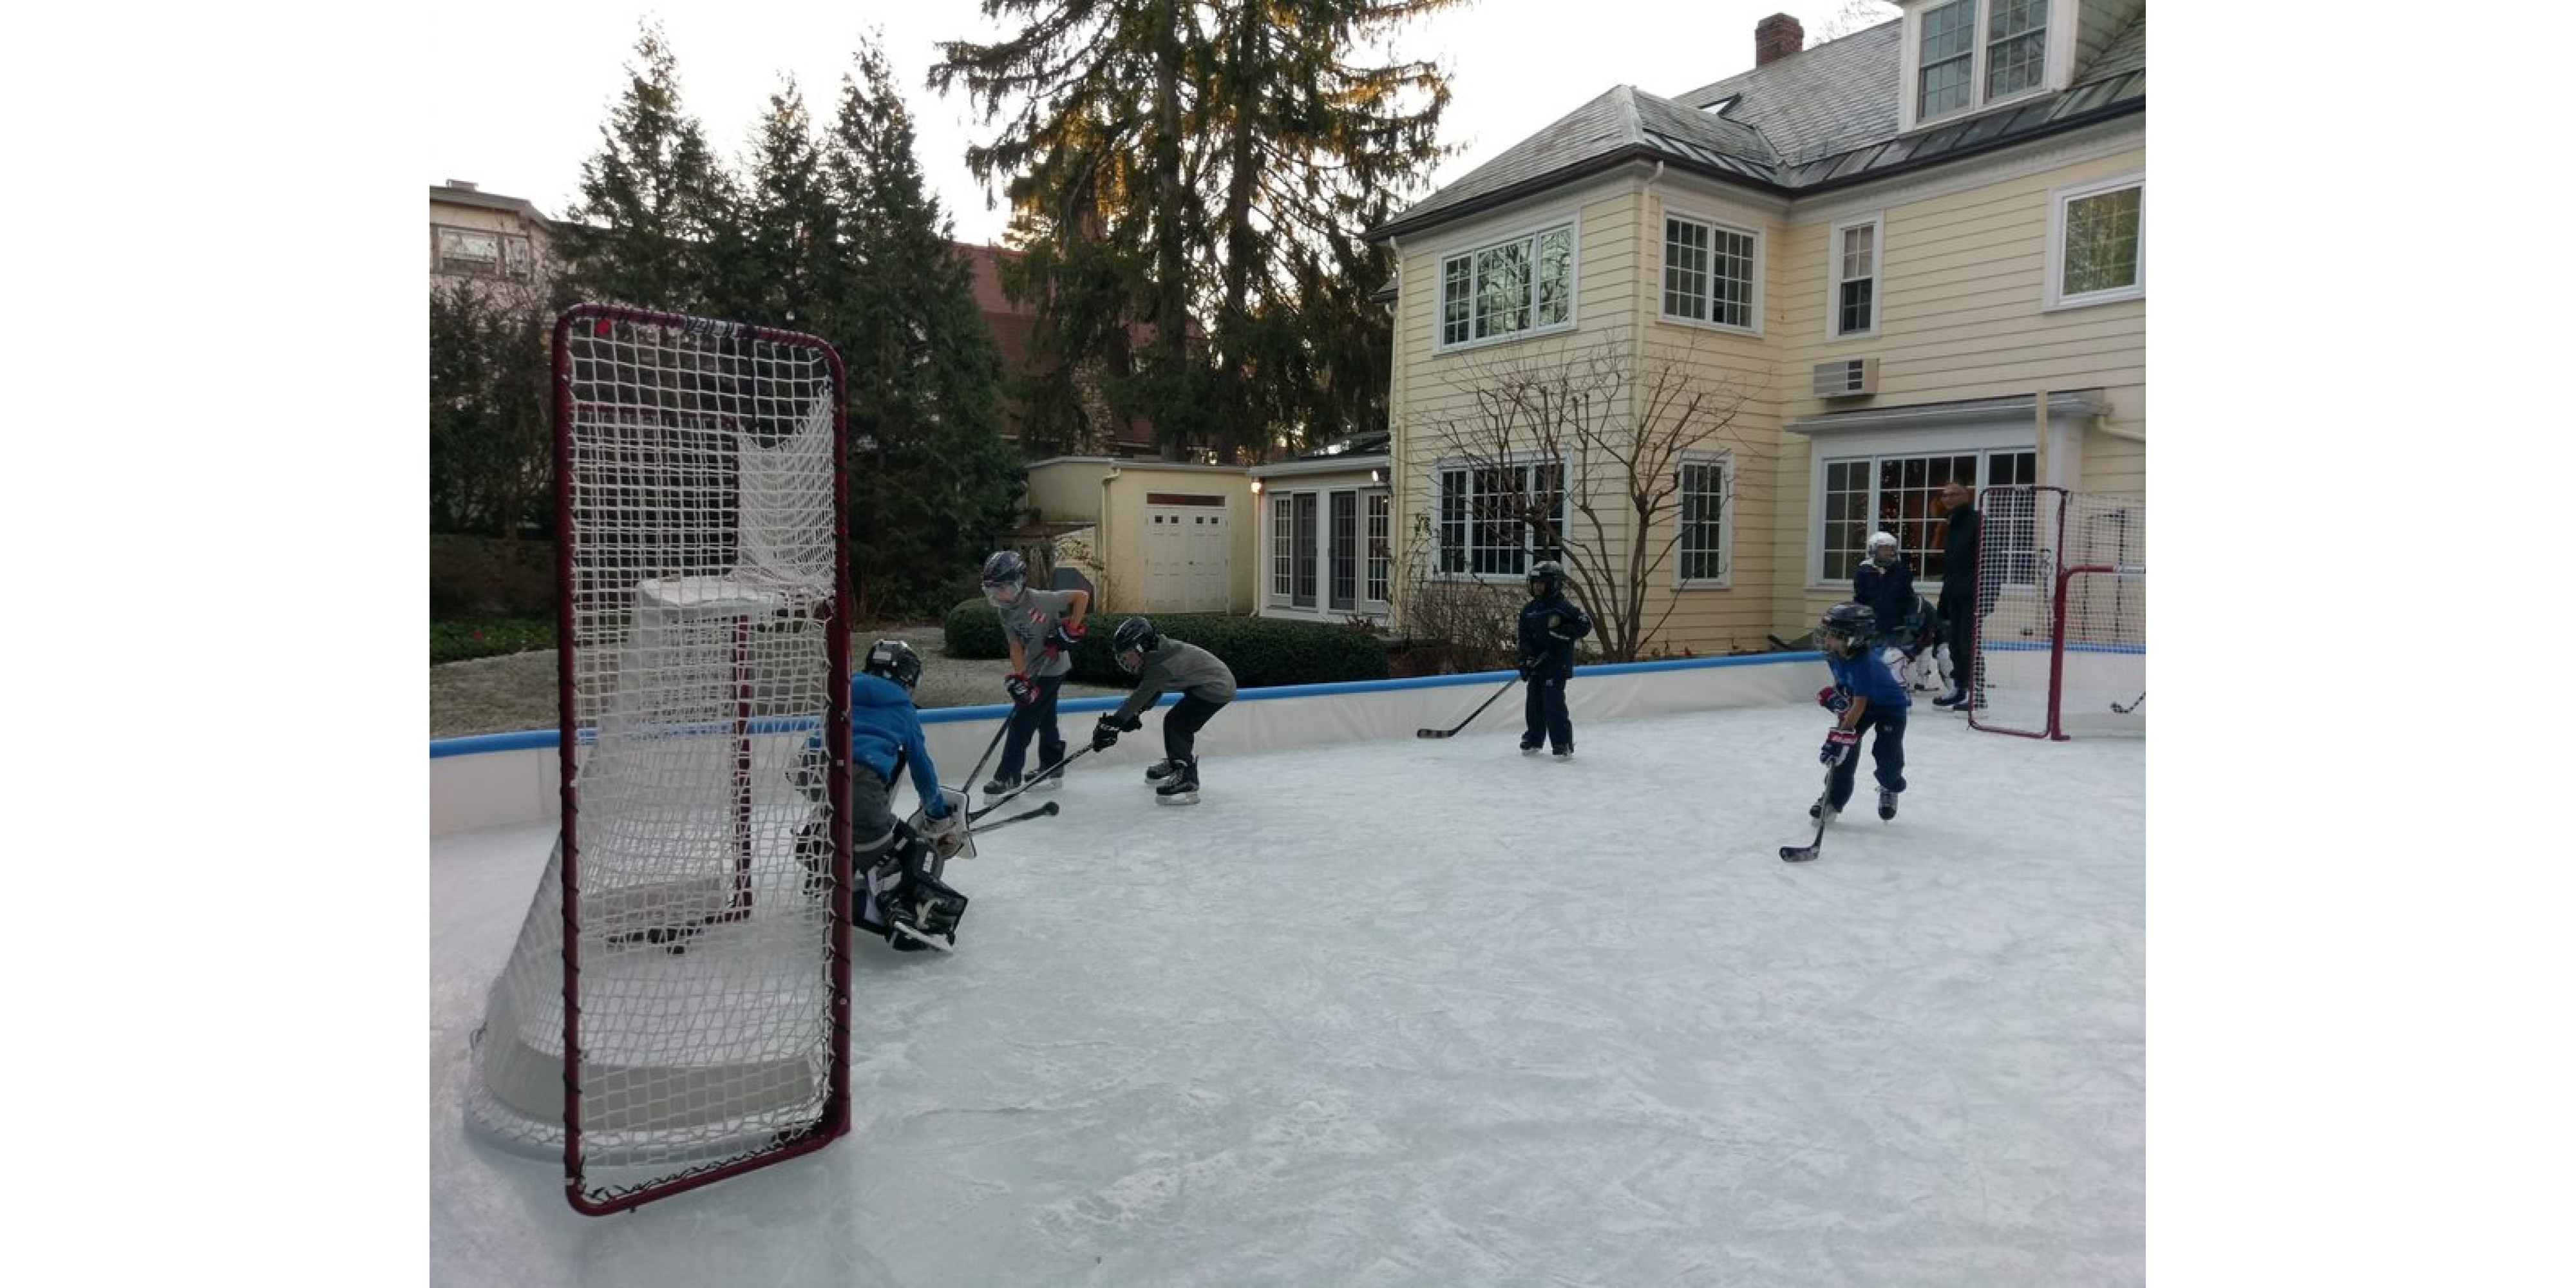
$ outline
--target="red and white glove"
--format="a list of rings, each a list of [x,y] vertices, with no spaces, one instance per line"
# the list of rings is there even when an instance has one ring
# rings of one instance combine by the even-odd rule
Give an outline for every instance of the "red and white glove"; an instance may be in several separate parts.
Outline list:
[[[1859,738],[1858,731],[1837,727],[1828,734],[1819,756],[1820,763],[1831,766],[1838,764],[1856,749]]]
[[[1015,705],[1025,706],[1034,703],[1038,695],[1037,687],[1027,674],[1016,672],[1007,677],[1005,687]]]
[[[1817,699],[1818,705],[1838,715],[1849,709],[1852,701],[1851,695],[1839,686],[1827,686],[1818,690]]]

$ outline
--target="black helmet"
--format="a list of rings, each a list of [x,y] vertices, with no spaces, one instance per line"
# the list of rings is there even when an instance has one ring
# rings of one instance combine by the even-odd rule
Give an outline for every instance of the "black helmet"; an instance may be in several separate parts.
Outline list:
[[[870,646],[863,664],[863,671],[892,681],[908,691],[915,689],[922,673],[922,662],[916,651],[906,642],[894,639],[880,639]]]
[[[1121,668],[1132,674],[1142,669],[1142,655],[1159,647],[1162,638],[1150,618],[1138,616],[1125,619],[1117,628],[1113,637],[1113,655]],[[1137,659],[1132,665],[1128,659],[1131,653],[1137,654]]]
[[[1014,550],[1001,550],[990,555],[983,563],[981,573],[982,586],[989,600],[998,591],[1006,592],[1005,602],[1016,598],[1027,576],[1028,568],[1025,558]]]
[[[1857,602],[1843,602],[1832,606],[1823,617],[1818,630],[1819,644],[1826,651],[1848,656],[1877,635],[1876,613],[1868,605]]]
[[[1527,576],[1533,598],[1561,592],[1565,581],[1565,573],[1561,564],[1552,560],[1536,563],[1529,571]]]

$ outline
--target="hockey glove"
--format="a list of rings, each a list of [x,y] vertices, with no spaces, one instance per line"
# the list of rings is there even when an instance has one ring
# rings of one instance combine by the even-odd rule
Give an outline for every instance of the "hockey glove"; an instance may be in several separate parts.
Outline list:
[[[1087,633],[1086,628],[1079,624],[1071,623],[1060,623],[1048,638],[1050,646],[1060,651],[1069,652],[1077,649]]]
[[[964,834],[960,812],[952,808],[945,814],[935,817],[925,817],[921,836],[942,860],[952,857],[962,846]]]
[[[1005,687],[1015,705],[1025,706],[1034,703],[1038,695],[1037,687],[1026,673],[1012,673],[1006,680]]]
[[[1111,716],[1104,715],[1097,721],[1090,743],[1090,749],[1095,752],[1104,751],[1115,745],[1121,729]]]
[[[1530,656],[1523,656],[1517,660],[1517,668],[1520,678],[1525,681],[1534,678],[1542,663],[1542,659]]]
[[[1818,705],[1838,715],[1848,710],[1852,700],[1850,694],[1838,686],[1827,686],[1818,690],[1817,699]]]
[[[1831,766],[1838,764],[1856,749],[1859,739],[1858,731],[1838,727],[1829,733],[1819,755],[1820,763]]]

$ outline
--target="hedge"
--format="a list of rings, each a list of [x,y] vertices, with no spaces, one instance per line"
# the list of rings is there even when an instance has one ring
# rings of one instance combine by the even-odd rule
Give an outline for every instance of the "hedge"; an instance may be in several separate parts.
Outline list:
[[[1390,675],[1384,642],[1371,633],[1345,625],[1214,614],[1178,614],[1153,617],[1158,630],[1167,637],[1196,644],[1223,660],[1244,688],[1382,679]],[[949,656],[960,658],[1006,658],[1008,650],[993,606],[980,598],[955,605],[944,619],[944,646]],[[1130,688],[1135,678],[1118,668],[1110,650],[1115,630],[1133,614],[1095,613],[1086,618],[1087,637],[1074,655],[1071,678],[1081,683]]]

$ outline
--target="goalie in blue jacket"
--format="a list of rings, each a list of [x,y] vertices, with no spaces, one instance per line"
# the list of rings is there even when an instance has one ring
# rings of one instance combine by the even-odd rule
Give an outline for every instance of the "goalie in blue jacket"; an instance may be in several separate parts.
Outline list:
[[[1883,821],[1895,818],[1898,796],[1905,790],[1903,738],[1911,699],[1885,653],[1871,646],[1880,633],[1875,612],[1868,606],[1854,601],[1835,605],[1824,615],[1817,632],[1817,644],[1830,668],[1835,683],[1818,691],[1818,703],[1837,717],[1819,756],[1832,769],[1826,790],[1809,812],[1819,823],[1830,822],[1850,800],[1855,788],[1858,743],[1864,733],[1875,731],[1871,751],[1878,791],[1877,811]]]
[[[940,786],[912,695],[923,668],[918,654],[901,640],[879,640],[869,647],[862,670],[851,679],[852,761],[850,803],[853,870],[858,879],[852,902],[853,921],[862,929],[882,935],[898,950],[951,949],[968,899],[940,880],[946,862],[968,847],[966,793]],[[828,821],[818,816],[799,833],[797,854],[808,871],[805,893],[822,898],[830,887]],[[826,802],[828,761],[819,731],[806,744],[796,777],[798,785],[817,806]],[[892,791],[908,772],[921,804],[910,821],[897,821],[892,808]]]

